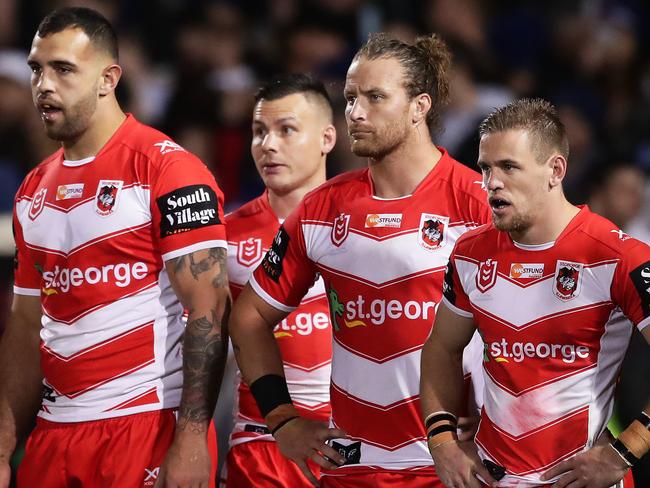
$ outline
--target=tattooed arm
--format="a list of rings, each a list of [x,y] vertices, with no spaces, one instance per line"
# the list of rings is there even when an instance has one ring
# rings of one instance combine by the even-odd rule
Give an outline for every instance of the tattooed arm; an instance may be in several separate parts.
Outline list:
[[[210,474],[210,462],[207,450],[207,432],[216,402],[226,360],[228,339],[227,322],[231,304],[226,267],[226,250],[222,248],[213,248],[198,251],[167,261],[166,266],[171,283],[180,301],[189,312],[188,321],[183,340],[183,391],[174,441],[168,453],[156,486],[161,487],[207,487]]]

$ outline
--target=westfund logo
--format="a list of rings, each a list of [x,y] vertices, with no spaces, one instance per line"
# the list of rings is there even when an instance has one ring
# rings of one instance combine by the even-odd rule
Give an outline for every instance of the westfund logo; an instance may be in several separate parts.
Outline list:
[[[644,317],[650,316],[650,261],[649,261],[642,264],[630,272],[630,276],[640,297]]]
[[[283,271],[283,266],[282,262],[288,246],[289,240],[289,236],[282,225],[278,231],[269,250],[265,256],[261,264],[262,268],[269,277],[277,283]]]
[[[161,214],[160,231],[160,236],[164,237],[211,225],[220,224],[218,213],[218,201],[214,190],[207,185],[192,185],[179,188],[156,199]]]

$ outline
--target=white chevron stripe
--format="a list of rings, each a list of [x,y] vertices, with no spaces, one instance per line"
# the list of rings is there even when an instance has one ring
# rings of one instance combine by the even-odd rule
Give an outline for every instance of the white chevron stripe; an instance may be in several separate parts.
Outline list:
[[[418,243],[418,230],[414,229],[411,233],[406,234],[402,233],[393,237],[376,240],[351,231],[339,248],[332,245],[331,238],[331,225],[303,223],[302,228],[309,259],[326,267],[353,275],[376,284],[380,284],[408,275],[436,268],[445,267],[455,242],[461,234],[468,230],[465,226],[448,227],[445,243],[442,247],[434,251],[427,250]]]
[[[149,211],[149,204],[150,190],[137,186],[134,186],[120,190],[119,200],[114,212],[108,216],[100,216],[95,210],[95,200],[94,198],[66,213],[45,205],[40,216],[28,225],[23,225],[25,242],[29,245],[40,247],[66,254],[89,242],[125,229],[135,228],[146,224],[151,221],[151,215]],[[28,214],[31,201],[23,199],[17,202],[16,211],[19,221],[24,223],[28,221]],[[70,222],[83,222],[83,225],[70,225]]]
[[[60,356],[67,357],[126,332],[153,319],[168,321],[168,316],[175,316],[179,322],[182,312],[182,308],[169,284],[168,275],[164,271],[159,274],[159,286],[168,291],[163,296],[158,285],[147,288],[141,292],[119,300],[90,313],[70,325],[56,321],[46,315],[43,316],[43,326],[40,333],[41,338],[46,346]]]
[[[555,285],[554,276],[548,278],[525,288],[519,286],[503,278],[499,275],[494,286],[484,294],[478,291],[475,284],[475,276],[478,268],[477,264],[457,257],[455,263],[462,286],[466,293],[469,291],[469,297],[472,304],[490,315],[498,317],[517,328],[522,327],[554,314],[560,314],[580,308],[586,308],[599,304],[605,303],[611,300],[610,288],[616,267],[616,263],[607,263],[590,267],[584,267],[581,273],[582,286],[580,294],[573,299],[562,301],[555,296],[553,289]],[[508,296],[507,300],[501,299]]]
[[[512,438],[519,438],[533,433],[545,426],[588,406],[592,398],[595,368],[591,367],[580,372],[545,385],[528,391],[522,395],[516,396],[506,391],[488,374],[484,374],[485,385],[484,396],[484,407],[488,416],[497,427]]]
[[[286,365],[284,367],[285,376],[289,385],[291,396],[293,400],[305,405],[312,407],[319,404],[329,402],[329,383],[331,368],[331,363],[328,363],[310,372],[306,372]]]
[[[332,381],[341,389],[364,401],[380,406],[387,406],[419,394],[419,374],[421,350],[414,351],[383,363],[378,363],[368,360],[353,353],[342,347],[335,339],[333,345],[332,374]]]

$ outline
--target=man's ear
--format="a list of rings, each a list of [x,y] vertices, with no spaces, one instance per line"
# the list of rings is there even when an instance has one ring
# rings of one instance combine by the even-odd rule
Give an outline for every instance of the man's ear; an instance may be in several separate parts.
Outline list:
[[[103,70],[99,88],[99,95],[102,97],[114,92],[122,74],[122,68],[116,64],[112,64]]]

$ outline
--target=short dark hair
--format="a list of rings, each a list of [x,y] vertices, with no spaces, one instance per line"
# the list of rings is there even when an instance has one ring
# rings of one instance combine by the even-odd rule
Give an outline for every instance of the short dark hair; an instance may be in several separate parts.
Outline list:
[[[333,109],[331,99],[323,83],[310,75],[301,73],[289,74],[277,75],[262,85],[253,96],[256,104],[261,100],[273,101],[290,95],[299,93],[313,97],[322,104],[327,111],[331,120],[333,116]]]
[[[86,34],[95,47],[105,50],[115,61],[118,61],[119,55],[117,35],[108,20],[100,13],[92,9],[81,7],[68,7],[57,9],[48,14],[40,23],[37,32],[39,37],[44,38],[51,34],[58,33],[69,28],[79,28]]]
[[[479,134],[481,138],[492,133],[520,129],[526,130],[533,136],[532,149],[537,155],[540,162],[547,157],[549,152],[554,150],[559,151],[567,160],[569,156],[569,142],[565,127],[554,105],[547,101],[539,98],[524,98],[513,102],[492,112],[479,124]]]
[[[432,105],[426,116],[427,125],[431,131],[439,130],[441,110],[449,101],[449,88],[448,73],[451,57],[449,50],[445,42],[436,34],[417,37],[414,44],[409,44],[400,40],[392,38],[384,33],[373,33],[355,55],[354,60],[364,57],[370,60],[381,58],[395,58],[400,62],[406,78],[405,87],[408,95],[412,98],[424,93],[428,94],[432,100]]]

